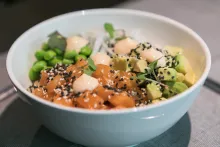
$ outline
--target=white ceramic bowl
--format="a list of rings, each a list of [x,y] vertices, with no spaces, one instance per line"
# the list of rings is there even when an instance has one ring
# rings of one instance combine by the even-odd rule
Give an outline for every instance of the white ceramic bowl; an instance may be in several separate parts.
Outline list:
[[[209,50],[205,43],[195,32],[183,25],[175,21],[168,18],[150,13],[132,10],[116,9],[95,9],[93,10],[79,11],[52,18],[37,25],[27,31],[19,37],[11,47],[7,57],[7,67],[8,73],[12,82],[16,88],[20,97],[31,105],[33,109],[46,127],[56,134],[70,141],[87,146],[113,147],[120,146],[127,146],[141,143],[157,136],[164,132],[174,125],[187,111],[194,101],[207,77],[211,64],[211,58]],[[193,86],[186,91],[174,97],[169,100],[155,105],[151,105],[141,108],[135,108],[116,111],[93,111],[82,109],[76,109],[57,105],[39,98],[28,92],[26,88],[31,84],[28,77],[28,72],[34,61],[34,53],[40,46],[42,42],[46,40],[48,34],[55,30],[59,31],[66,36],[83,31],[99,28],[103,28],[104,22],[111,22],[118,28],[138,28],[145,34],[150,42],[162,45],[174,45],[183,47],[186,55],[189,58],[199,80]]]

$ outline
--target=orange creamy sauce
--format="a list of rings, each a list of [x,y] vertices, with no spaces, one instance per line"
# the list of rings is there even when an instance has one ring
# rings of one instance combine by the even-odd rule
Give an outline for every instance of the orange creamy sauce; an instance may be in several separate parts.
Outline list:
[[[75,107],[89,109],[115,109],[128,108],[135,107],[136,100],[141,98],[145,102],[147,99],[146,93],[142,91],[137,85],[136,81],[132,77],[136,75],[130,72],[118,71],[112,69],[108,66],[100,64],[96,66],[97,68],[95,72],[91,76],[98,79],[99,85],[92,91],[87,90],[81,93],[74,93],[72,86],[75,80],[83,74],[83,69],[87,67],[87,61],[82,60],[73,65],[68,66],[58,64],[54,68],[42,71],[40,80],[36,82],[30,87],[30,91],[34,94],[39,97],[57,104],[63,105],[71,107]]]

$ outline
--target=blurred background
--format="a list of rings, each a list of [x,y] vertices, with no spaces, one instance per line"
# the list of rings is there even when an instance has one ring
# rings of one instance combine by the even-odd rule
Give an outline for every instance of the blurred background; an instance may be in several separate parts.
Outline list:
[[[140,10],[147,11],[166,16],[178,21],[186,25],[196,31],[205,41],[208,45],[211,51],[212,55],[212,68],[210,73],[210,77],[216,81],[220,82],[218,66],[220,62],[220,55],[219,44],[220,40],[218,28],[220,25],[220,21],[219,17],[220,11],[220,0],[152,0],[65,0],[61,1],[55,0],[0,0],[0,40],[1,44],[0,49],[0,62],[1,75],[0,80],[6,81],[5,83],[9,84],[7,77],[7,74],[5,70],[5,57],[9,48],[14,41],[25,31],[34,25],[42,21],[55,16],[66,13],[84,9],[101,8],[113,7],[120,8],[136,9]],[[0,89],[2,86],[0,83]]]

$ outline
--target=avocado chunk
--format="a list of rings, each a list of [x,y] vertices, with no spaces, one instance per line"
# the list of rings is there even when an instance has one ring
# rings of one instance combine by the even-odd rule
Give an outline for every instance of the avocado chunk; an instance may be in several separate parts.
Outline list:
[[[154,104],[158,103],[162,101],[166,101],[167,99],[163,97],[160,98],[152,100],[152,104]]]
[[[163,48],[167,51],[168,55],[175,56],[179,54],[182,54],[183,52],[182,48],[171,46],[166,46]]]
[[[195,83],[196,79],[195,73],[192,71],[190,71],[186,73],[184,79],[184,81],[183,81],[186,85],[190,87],[191,86]]]
[[[166,56],[166,66],[168,67],[172,67],[173,61],[173,57],[171,56]]]
[[[186,79],[185,78],[184,74],[180,73],[177,72],[177,73],[176,77],[177,75],[176,81],[178,82],[182,82]]]
[[[165,88],[162,94],[163,97],[168,98],[172,97],[173,96],[177,94],[172,91],[173,90],[166,89]]]
[[[134,67],[136,63],[138,60],[138,59],[134,57],[132,57],[128,58],[128,59],[131,66],[132,67]]]
[[[163,96],[167,98],[168,98],[175,95],[180,93],[186,90],[187,88],[188,90],[188,86],[184,83],[180,82],[165,82],[164,84],[168,85],[169,87],[170,88],[166,88],[163,92]]]
[[[177,71],[175,69],[171,68],[164,67],[166,68],[159,68],[158,71],[158,75],[157,76],[159,80],[164,81],[176,81],[176,77]]]
[[[146,87],[147,95],[149,99],[156,99],[161,97],[162,96],[162,92],[160,90],[161,87],[160,86],[155,84],[156,83],[151,82],[153,83],[148,84]]]
[[[133,67],[133,70],[137,72],[140,72],[144,73],[146,68],[147,68],[147,62],[144,60],[138,60]]]
[[[113,57],[112,64],[112,68],[115,70],[127,71],[125,72],[129,71],[130,71],[130,69],[129,64],[130,66],[128,58],[124,57],[115,57],[114,59]]]
[[[188,61],[185,56],[181,55],[177,55],[175,58],[175,69],[179,72],[185,74],[190,70],[191,70],[191,67]]]

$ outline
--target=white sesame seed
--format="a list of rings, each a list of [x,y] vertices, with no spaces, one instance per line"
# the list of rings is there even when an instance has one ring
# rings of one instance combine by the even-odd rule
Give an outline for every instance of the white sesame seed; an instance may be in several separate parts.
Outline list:
[[[69,98],[67,96],[63,96],[64,100],[65,99]]]
[[[89,98],[84,98],[84,102],[89,102]]]
[[[108,99],[112,98],[110,97],[112,96],[108,95]]]

